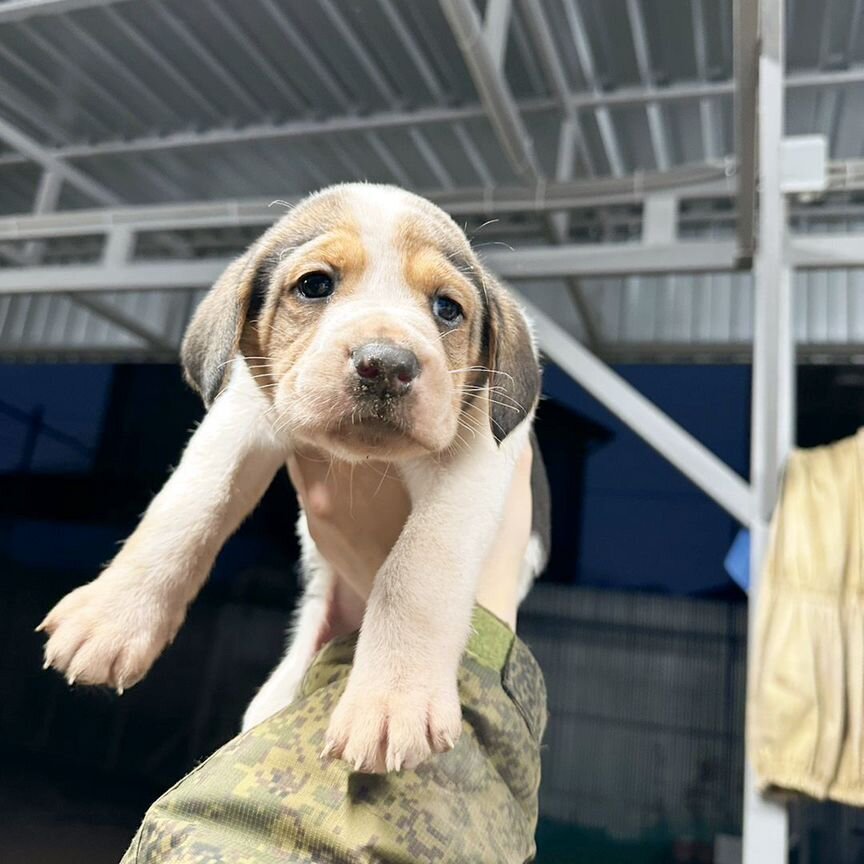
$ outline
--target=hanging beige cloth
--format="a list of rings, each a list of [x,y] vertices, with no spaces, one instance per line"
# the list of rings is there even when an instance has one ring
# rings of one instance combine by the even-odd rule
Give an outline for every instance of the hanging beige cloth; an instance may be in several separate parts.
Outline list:
[[[791,790],[861,806],[864,802],[864,625],[861,614],[864,601],[864,529],[864,428],[857,435],[829,446],[793,452],[786,468],[781,497],[772,523],[771,537],[759,589],[755,647],[748,697],[748,736],[760,788]]]

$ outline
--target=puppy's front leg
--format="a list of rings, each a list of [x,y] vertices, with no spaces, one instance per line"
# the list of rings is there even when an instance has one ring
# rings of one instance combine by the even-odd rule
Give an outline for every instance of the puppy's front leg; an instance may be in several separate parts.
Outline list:
[[[324,640],[331,611],[334,588],[334,572],[319,553],[309,532],[305,512],[298,519],[297,532],[301,548],[301,568],[305,584],[302,597],[296,611],[286,653],[255,696],[244,713],[242,728],[244,732],[275,714],[292,703],[299,693],[302,683],[316,652]]]
[[[347,688],[332,717],[322,756],[342,757],[357,770],[373,771],[411,769],[432,753],[452,749],[461,732],[461,714],[457,685],[458,668],[468,637],[478,577],[500,521],[516,461],[526,443],[529,421],[524,421],[498,449],[490,436],[477,435],[469,446],[444,465],[430,461],[414,467],[405,477],[412,495],[412,513],[394,549],[377,575],[368,603]]]
[[[70,683],[107,684],[121,691],[140,680],[183,623],[187,606],[202,586],[222,545],[259,500],[285,456],[270,435],[265,413],[267,406],[243,362],[237,362],[226,390],[219,396],[191,438],[177,468],[146,511],[143,520],[105,571],[94,581],[70,593],[59,602],[39,626],[50,634],[45,650],[45,664],[66,675]]]

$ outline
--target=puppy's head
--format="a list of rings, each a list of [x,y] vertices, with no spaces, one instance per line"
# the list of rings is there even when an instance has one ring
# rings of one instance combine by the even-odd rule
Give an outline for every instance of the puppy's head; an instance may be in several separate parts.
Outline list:
[[[462,230],[442,211],[424,199],[394,187],[348,183],[326,189],[302,201],[227,269],[197,310],[185,337],[182,354],[187,377],[209,405],[228,378],[232,359],[241,352],[272,405],[274,427],[293,439],[312,444],[346,458],[403,458],[446,449],[476,432],[477,408],[487,415],[493,437],[500,442],[533,408],[539,393],[539,372],[533,344],[522,312],[475,256]]]

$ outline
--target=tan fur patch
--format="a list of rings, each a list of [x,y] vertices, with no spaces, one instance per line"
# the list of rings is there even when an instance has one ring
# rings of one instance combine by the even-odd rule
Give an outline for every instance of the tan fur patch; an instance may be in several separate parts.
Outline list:
[[[413,213],[404,223],[400,232],[400,247],[406,281],[426,305],[430,306],[436,295],[443,295],[460,304],[465,318],[455,329],[442,328],[440,338],[452,376],[454,410],[463,412],[462,423],[471,423],[464,410],[473,401],[482,377],[481,369],[486,363],[482,348],[482,337],[485,315],[483,299],[475,284],[454,260],[474,260],[473,253],[464,235],[451,220],[439,212],[433,218],[426,213]]]

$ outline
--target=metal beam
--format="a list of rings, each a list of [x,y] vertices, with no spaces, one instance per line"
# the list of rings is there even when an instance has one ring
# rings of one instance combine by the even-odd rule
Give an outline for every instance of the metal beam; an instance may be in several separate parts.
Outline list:
[[[515,250],[491,250],[481,257],[492,270],[507,279],[549,279],[576,276],[609,276],[635,274],[732,271],[735,263],[735,247],[733,242],[688,243],[668,245],[608,244],[528,247]],[[125,264],[76,264],[0,269],[0,294],[10,294],[144,290],[168,290],[209,287],[231,261],[227,257],[179,261],[136,262]]]
[[[174,86],[185,92],[190,99],[210,116],[219,120],[220,114],[211,99],[204,94],[201,89],[188,79],[178,68],[173,58],[159,46],[154,44],[145,34],[138,29],[124,16],[118,13],[112,8],[107,8],[106,13],[112,24],[144,54],[154,65],[162,70],[172,81]]]
[[[293,111],[308,111],[309,107],[292,82],[286,79],[278,65],[273,63],[259,47],[254,34],[250,34],[241,22],[241,18],[211,0],[199,0],[227,34],[242,53],[240,54],[241,62],[256,68],[271,87],[279,93],[281,103]]]
[[[79,144],[59,148],[53,153],[61,158],[80,158],[96,156],[154,152],[266,140],[296,140],[356,132],[379,131],[416,126],[445,124],[482,118],[486,115],[481,104],[457,107],[428,108],[415,111],[385,111],[362,115],[344,115],[323,119],[307,119],[278,124],[265,123],[231,128],[218,128],[200,132],[183,132],[162,136],[152,136],[123,141],[110,141],[93,144]],[[551,109],[555,104],[550,100],[535,100],[529,104],[534,108]]]
[[[65,297],[76,304],[143,341],[148,347],[161,352],[169,352],[176,355],[178,346],[126,314],[109,303],[81,293],[64,293]]]
[[[596,98],[600,96],[601,89],[592,47],[582,15],[581,8],[575,0],[565,0],[564,9],[573,37],[578,61],[581,67],[583,76],[591,94]],[[612,117],[607,104],[597,104],[594,108],[596,122],[611,174],[620,177],[625,171],[618,138]],[[575,98],[571,104],[577,107]]]
[[[634,44],[634,48],[641,81],[650,94],[656,89],[641,0],[626,0],[627,13]],[[651,99],[646,104],[646,111],[657,170],[665,171],[670,167],[671,159],[662,107],[658,101]]]
[[[454,187],[454,182],[452,177],[436,151],[423,134],[421,130],[412,127],[408,131],[410,139],[419,153],[422,159],[440,187],[446,190]]]
[[[546,179],[534,152],[533,141],[524,126],[515,100],[502,71],[506,29],[504,22],[509,19],[511,10],[509,1],[495,0],[487,9],[486,27],[484,31],[471,0],[441,0],[442,6],[450,24],[497,136],[517,175],[529,179],[539,187],[545,187]],[[574,279],[567,284],[577,313],[582,323],[587,341],[593,346],[597,345],[598,334],[580,285]],[[551,213],[546,218],[547,231],[558,244],[567,241],[566,218],[557,221]],[[570,179],[573,160],[571,147],[569,163],[560,170],[558,179]],[[575,116],[575,112],[567,108],[564,116]],[[534,21],[535,27],[543,28],[539,21]]]
[[[719,129],[719,123],[715,100],[710,97],[702,97],[699,101],[701,130],[702,134],[704,157],[706,161],[722,158],[723,152],[722,138]],[[700,79],[708,81],[709,75],[707,49],[707,27],[705,19],[705,5],[708,0],[694,0],[692,9],[694,46],[697,68]]]
[[[684,81],[647,91],[645,87],[625,87],[611,91],[573,93],[570,104],[579,109],[624,106],[638,106],[650,101],[657,101],[662,103],[732,95],[737,87],[734,81]],[[854,86],[864,82],[864,65],[857,65],[844,70],[828,71],[817,70],[792,72],[785,79],[785,92],[805,89],[828,88],[843,86]]]
[[[453,133],[459,142],[467,158],[484,187],[489,190],[497,184],[482,153],[471,134],[467,130],[465,124],[459,122],[453,125]]]
[[[399,5],[393,0],[378,0],[381,9],[410,58],[417,72],[432,96],[435,102],[444,104],[447,100],[447,95],[439,79],[439,75],[429,62],[418,38],[409,26],[406,26],[399,9]],[[274,0],[266,0],[272,3]],[[349,98],[349,107],[351,102]]]
[[[0,257],[18,266],[25,266],[31,262],[25,251],[15,248],[12,244],[0,243]]]
[[[533,322],[540,349],[545,354],[672,464],[743,524],[749,524],[752,512],[752,498],[748,484],[712,452],[578,342],[548,316],[523,298],[519,298]]]
[[[35,57],[23,57],[9,46],[0,44],[0,57],[16,68],[45,92],[58,101],[54,104],[61,104],[69,91],[69,81],[59,82],[49,74],[45,73],[43,63],[45,59],[41,50]],[[86,107],[78,97],[76,103],[76,111],[82,118],[86,118],[89,126],[95,136],[111,134],[111,129],[104,117],[97,114],[96,110]],[[4,104],[14,108],[15,101],[20,104],[28,100],[19,92],[10,97],[14,91],[10,91],[8,79],[4,84],[2,95]],[[55,128],[50,137],[56,140],[64,140],[64,129],[51,123]],[[33,122],[34,111],[21,113],[19,107],[18,116],[26,117],[28,122]],[[41,113],[48,101],[41,100],[36,113]],[[44,130],[46,117],[42,115],[37,125]],[[15,47],[20,48],[20,37]]]
[[[537,52],[549,85],[560,107],[565,109],[569,107],[570,89],[563,63],[540,0],[522,0],[521,7],[526,26]]]
[[[503,277],[513,279],[550,279],[574,275],[589,276],[607,276],[641,274],[730,272],[739,270],[736,244],[732,241],[688,241],[669,244],[622,243],[618,244],[581,244],[547,247],[524,247],[511,251],[490,251],[484,257],[493,269]],[[788,239],[788,261],[797,269],[846,269],[864,267],[864,235],[829,235],[796,235]]]
[[[612,204],[638,204],[659,193],[668,192],[680,201],[692,198],[729,197],[733,192],[734,180],[727,178],[722,170],[709,167],[692,166],[663,173],[648,173],[629,178],[606,178],[555,183],[536,187],[502,187],[430,192],[427,196],[455,215],[476,214],[547,212]],[[249,225],[267,226],[281,214],[266,198],[210,202],[139,206],[0,217],[0,241],[12,241],[91,234],[108,234],[115,226],[124,225],[136,232],[200,229]],[[796,267],[817,268],[864,267],[864,238],[858,234],[807,234],[795,234],[789,245],[790,262]],[[635,250],[631,244],[599,246],[610,255],[630,254]],[[812,211],[813,218],[846,213],[835,209]],[[681,249],[694,249],[701,245],[686,241],[680,244]]]
[[[573,124],[574,145],[578,148],[587,176],[593,176],[597,173],[592,155],[588,149],[578,113],[572,104],[570,89],[563,63],[540,0],[523,0],[521,7],[527,29],[536,48],[549,85],[559,106],[565,115],[562,121],[562,131],[565,123]],[[568,179],[570,178],[556,175],[557,179]]]
[[[134,93],[146,103],[153,107],[171,124],[182,124],[187,119],[171,106],[159,91],[125,66],[122,58],[113,50],[104,45],[100,40],[90,33],[88,28],[77,24],[74,19],[62,18],[67,49],[75,50],[75,46],[69,36],[73,36],[83,48],[82,55],[98,59],[108,68],[112,69],[112,78],[127,106]]]
[[[758,7],[758,86],[759,236],[754,271],[755,309],[751,427],[751,480],[755,505],[750,525],[751,539],[748,644],[748,679],[762,671],[755,668],[755,641],[760,573],[768,539],[768,525],[776,503],[782,467],[790,449],[794,432],[794,333],[792,317],[791,272],[787,257],[787,213],[780,177],[781,147],[784,130],[784,0],[760,0]],[[745,749],[745,767],[742,864],[786,864],[788,857],[788,818],[784,805],[758,794],[749,737]],[[739,26],[738,36],[745,46],[756,40],[756,33],[742,33]]]
[[[787,263],[795,268],[818,269],[847,269],[864,267],[864,235],[860,234],[813,234],[797,234],[788,239],[789,259]]]
[[[534,179],[542,175],[533,147],[533,142],[523,122],[518,108],[485,39],[483,27],[472,0],[440,0],[441,8],[452,30],[494,130],[517,176],[521,178]]]
[[[91,70],[92,64],[76,64],[68,67],[67,53],[71,45],[74,50],[69,34],[65,34],[61,44],[47,37],[40,28],[25,24],[18,26],[18,40],[25,45],[30,41],[36,47],[41,63],[50,68],[64,69],[63,93],[74,89],[77,103],[92,103],[91,94],[97,97],[95,101],[101,114],[112,118],[110,124],[125,124],[127,128],[138,130],[143,126],[140,115],[130,108],[130,101],[122,88],[118,88],[112,77],[106,80]],[[69,144],[67,129],[61,128],[58,134],[51,136],[57,140]],[[61,16],[60,21],[69,29],[67,19]],[[82,53],[88,53],[86,48]]]
[[[409,189],[412,185],[412,181],[405,168],[399,161],[394,154],[382,141],[376,132],[364,133],[364,138],[387,170],[391,178],[400,185]]]
[[[8,118],[10,122],[25,120],[31,129],[46,140],[65,141],[65,131],[53,115],[46,113],[44,105],[33,101],[4,78],[0,94],[0,115]],[[31,160],[16,151],[0,155],[0,164],[26,164]]]
[[[0,24],[17,22],[38,16],[56,15],[96,7],[104,7],[122,2],[128,2],[128,0],[6,0],[0,7]]]
[[[62,188],[63,179],[55,170],[44,170],[41,176],[34,200],[33,212],[39,214],[47,213],[56,210]]]
[[[32,212],[36,214],[44,214],[56,210],[62,189],[63,178],[53,170],[43,170],[35,195]],[[36,264],[41,260],[44,249],[44,242],[33,240],[25,245],[23,254],[28,265]]]
[[[373,57],[357,34],[356,29],[345,20],[341,10],[342,4],[336,4],[331,0],[318,0],[318,5],[322,10],[341,39],[345,42],[366,75],[373,84],[387,104],[394,104],[398,102],[398,95],[382,73]]]
[[[178,262],[136,263],[121,265],[61,265],[0,269],[0,294],[28,294],[33,293],[66,294],[152,290],[177,290],[209,287],[232,260],[228,258]]]
[[[112,324],[125,330],[157,350],[177,349],[159,334],[150,330],[109,303],[81,293],[70,292],[65,294],[69,301],[88,310]],[[125,226],[114,227],[107,237],[102,260],[103,265],[121,265],[128,262],[134,239],[133,233]],[[56,172],[45,170],[41,176],[34,202],[33,213],[39,215],[55,211],[62,189],[62,179]],[[44,253],[45,241],[31,240],[25,246],[26,266],[38,266]]]
[[[484,117],[484,108],[480,105],[423,109],[416,111],[389,111],[360,116],[341,116],[318,120],[302,120],[279,124],[259,124],[241,127],[211,129],[203,132],[185,132],[162,136],[146,136],[125,140],[69,145],[56,148],[46,148],[46,152],[59,159],[152,152],[264,140],[297,140],[341,133],[377,131],[429,124],[447,124]],[[638,106],[651,102],[662,104],[673,101],[709,100],[733,94],[735,87],[732,81],[710,82],[681,82],[647,91],[644,87],[622,88],[618,90],[567,94],[567,103],[574,112],[592,110],[603,107]],[[786,90],[864,84],[864,66],[833,72],[807,72],[790,74],[786,81]],[[560,106],[557,98],[533,98],[517,101],[516,106],[520,114],[527,115],[554,110]],[[0,165],[21,164],[28,159],[8,154],[0,155]]]
[[[735,0],[734,7],[735,117],[735,143],[738,166],[738,178],[736,235],[739,249],[739,256],[743,266],[748,266],[755,250],[755,238],[757,158],[756,141],[757,113],[759,4],[750,0]]]
[[[576,155],[576,144],[578,133],[576,125],[572,119],[565,117],[560,124],[556,157],[555,178],[556,182],[567,182],[573,179]],[[569,235],[570,215],[567,211],[553,213],[551,218],[557,242],[561,242]]]
[[[52,171],[100,204],[119,204],[120,198],[104,186],[74,166],[68,164],[5,119],[0,118],[0,138],[23,155],[42,166],[47,171]]]
[[[562,246],[541,245],[510,250],[489,250],[482,256],[487,265],[503,278],[514,280],[542,280],[575,277],[623,276],[635,274],[702,273],[731,272],[737,270],[737,248],[734,241],[681,241],[673,243],[574,244]],[[136,262],[125,264],[78,264],[0,269],[0,294],[54,293],[81,291],[168,290],[208,287],[229,263],[228,257],[175,261]],[[850,254],[849,260],[840,261],[835,258],[828,264],[820,251],[837,240],[837,234],[818,237],[790,238],[790,259],[800,268],[812,268],[864,266],[864,234],[845,237]],[[37,231],[25,236],[51,236]]]
[[[231,93],[235,99],[242,103],[251,116],[260,116],[266,114],[267,108],[250,88],[229,72],[227,66],[216,56],[207,43],[198,36],[197,31],[182,21],[171,9],[160,4],[155,4],[149,8],[185,45],[188,50],[215,78],[219,80],[227,93]]]
[[[512,0],[488,0],[483,25],[484,39],[499,73],[503,72],[509,27],[512,17]]]
[[[638,243],[573,245],[549,247],[524,247],[511,252],[499,251],[489,252],[483,257],[492,269],[506,279],[548,279],[572,276],[624,276],[634,274],[721,272],[735,270],[735,243],[724,241],[703,242],[684,242],[667,245],[658,244],[650,246]]]
[[[642,233],[642,242],[647,246],[675,244],[677,237],[678,199],[671,193],[657,193],[646,198],[643,210]]]
[[[574,119],[565,116],[561,124],[555,176],[557,181],[568,181],[572,179],[575,166],[575,153],[578,130]],[[572,278],[567,281],[567,289],[576,312],[584,330],[585,341],[592,350],[597,351],[601,348],[600,334],[592,310],[579,280]],[[547,215],[547,225],[556,243],[562,244],[570,241],[570,212],[560,211]]]
[[[506,213],[540,213],[613,204],[641,204],[652,192],[673,191],[678,199],[722,197],[732,195],[735,183],[720,169],[698,166],[689,166],[662,174],[650,173],[628,178],[604,178],[545,184],[540,186],[461,189],[429,191],[426,196],[453,215],[466,215]],[[232,200],[65,211],[57,214],[0,216],[0,239],[9,240],[105,233],[118,224],[132,225],[136,231],[174,230],[247,225],[269,225],[279,217],[281,209],[268,199],[240,199]]]

